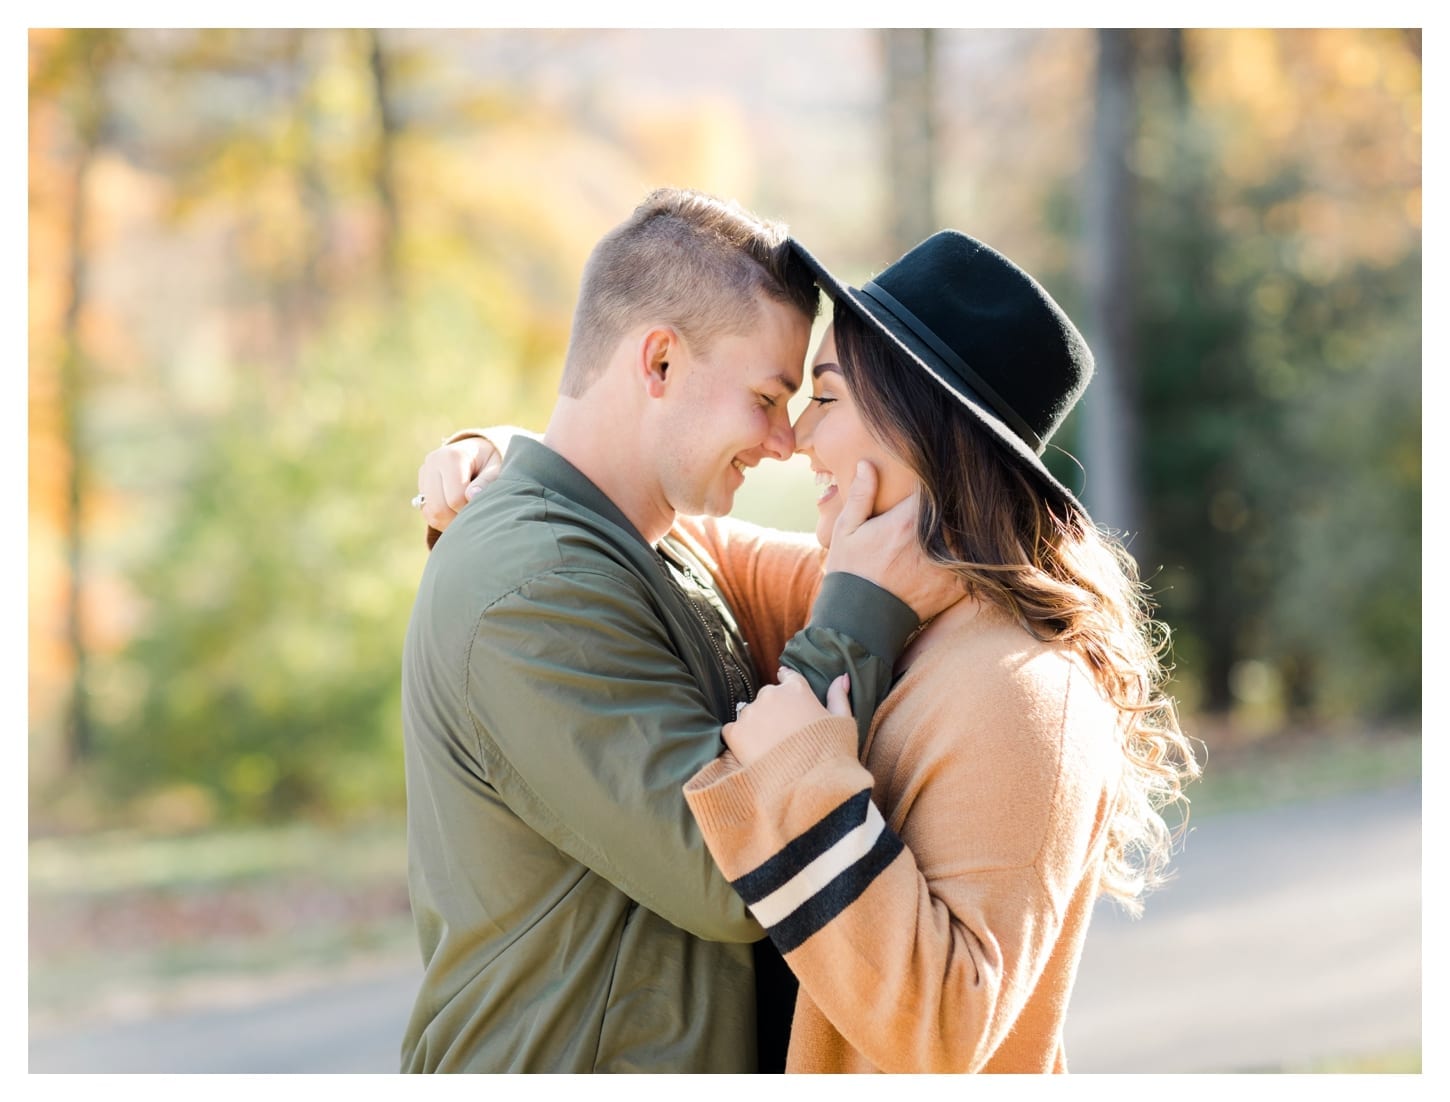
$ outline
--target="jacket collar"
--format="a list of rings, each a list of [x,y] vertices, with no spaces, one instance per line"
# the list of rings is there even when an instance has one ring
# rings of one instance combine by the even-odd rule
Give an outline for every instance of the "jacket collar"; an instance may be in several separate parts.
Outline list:
[[[526,436],[516,436],[509,444],[500,477],[520,477],[536,482],[551,491],[602,516],[631,535],[647,548],[650,546],[632,523],[606,494],[576,467],[544,444]]]

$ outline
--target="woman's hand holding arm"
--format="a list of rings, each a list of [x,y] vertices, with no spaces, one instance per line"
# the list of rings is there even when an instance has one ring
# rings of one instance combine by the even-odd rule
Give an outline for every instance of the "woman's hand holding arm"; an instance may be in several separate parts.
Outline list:
[[[726,724],[722,730],[722,736],[727,746],[743,766],[749,766],[803,727],[817,720],[831,716],[850,716],[849,677],[843,673],[829,685],[825,707],[819,702],[806,679],[794,670],[783,667],[778,672],[779,684],[764,687],[753,702],[741,708],[735,722]]]

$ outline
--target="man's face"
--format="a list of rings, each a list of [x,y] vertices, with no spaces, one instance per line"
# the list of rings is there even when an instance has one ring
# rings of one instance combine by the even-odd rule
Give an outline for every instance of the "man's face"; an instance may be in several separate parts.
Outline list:
[[[755,319],[747,335],[719,335],[700,353],[686,347],[669,367],[676,375],[672,381],[661,452],[665,459],[660,480],[670,508],[685,515],[726,515],[732,507],[735,493],[743,483],[748,470],[765,458],[788,459],[795,446],[786,402],[801,385],[810,329],[807,319],[795,308],[759,296]]]

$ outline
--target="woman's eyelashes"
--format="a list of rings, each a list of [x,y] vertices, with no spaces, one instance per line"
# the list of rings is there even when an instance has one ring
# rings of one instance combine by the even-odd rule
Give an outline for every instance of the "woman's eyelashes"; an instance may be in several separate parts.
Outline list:
[[[837,399],[826,396],[814,396],[810,396],[809,401],[822,406],[835,402]]]

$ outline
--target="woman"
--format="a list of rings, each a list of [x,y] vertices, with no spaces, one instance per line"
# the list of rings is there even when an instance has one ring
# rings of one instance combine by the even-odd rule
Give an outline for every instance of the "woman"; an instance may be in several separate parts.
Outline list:
[[[1043,465],[1039,455],[1091,376],[1091,356],[1071,322],[1041,287],[1005,257],[963,234],[943,230],[859,289],[844,286],[802,249],[835,304],[834,321],[814,359],[812,403],[795,425],[796,441],[823,483],[817,537],[826,544],[861,459],[878,471],[877,512],[918,493],[918,539],[936,568],[956,575],[962,596],[922,628],[897,663],[897,679],[860,744],[841,681],[822,707],[802,677],[786,669],[722,732],[727,749],[688,783],[685,796],[715,857],[800,980],[787,1071],[1065,1071],[1064,1016],[1095,899],[1107,893],[1135,914],[1167,862],[1171,840],[1160,811],[1199,770],[1170,703],[1161,693],[1163,634],[1150,618],[1133,563]]]

